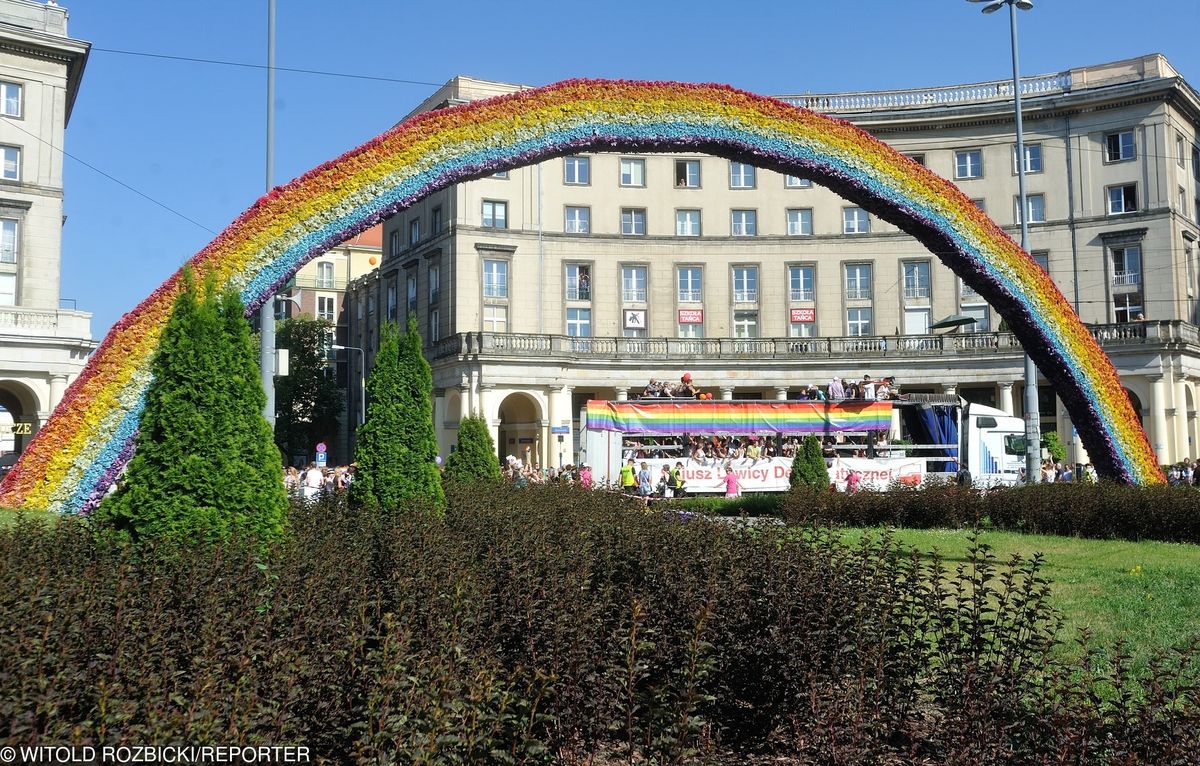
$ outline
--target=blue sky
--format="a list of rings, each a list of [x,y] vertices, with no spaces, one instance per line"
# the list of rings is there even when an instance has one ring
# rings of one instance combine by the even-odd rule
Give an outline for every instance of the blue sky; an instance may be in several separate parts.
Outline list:
[[[1007,11],[986,16],[966,0],[859,0],[855,2],[637,3],[615,0],[587,8],[563,2],[337,3],[326,0],[277,0],[277,67],[356,76],[279,71],[276,83],[275,185],[283,183],[388,129],[441,83],[457,74],[534,85],[575,77],[637,78],[726,83],[765,95],[905,88],[999,79],[1011,75]],[[66,136],[63,295],[94,315],[93,334],[97,339],[263,193],[265,187],[266,61],[267,0],[208,0],[198,3],[157,0],[59,0],[70,12],[69,33],[94,45]],[[1019,14],[1022,73],[1036,75],[1161,51],[1194,86],[1200,87],[1200,53],[1194,39],[1200,24],[1200,1],[1159,0],[1141,5],[1113,0],[1035,0],[1037,8]]]

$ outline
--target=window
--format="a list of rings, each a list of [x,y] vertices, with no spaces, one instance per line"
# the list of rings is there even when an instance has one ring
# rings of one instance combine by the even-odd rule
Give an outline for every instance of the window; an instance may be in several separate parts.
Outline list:
[[[675,186],[678,188],[700,188],[700,160],[675,160]]]
[[[16,305],[17,299],[17,274],[0,274],[0,306],[12,306]]]
[[[420,221],[418,216],[409,221],[409,244],[412,245],[417,244],[420,240]]]
[[[986,200],[983,198],[974,198],[970,201],[980,210],[986,212]]]
[[[443,212],[441,207],[434,207],[431,214],[430,236],[435,236],[441,232],[443,224]]]
[[[1178,187],[1177,192],[1177,203],[1180,215],[1186,218],[1188,213],[1186,188],[1182,187]]]
[[[400,230],[392,230],[390,237],[390,252],[392,256],[396,256],[401,250]]]
[[[1112,162],[1132,160],[1136,158],[1136,152],[1133,130],[1105,134],[1104,138],[1105,148],[1105,161]]]
[[[566,314],[566,334],[571,337],[591,337],[591,310],[586,308],[568,308]]]
[[[18,117],[22,117],[22,85],[16,83],[6,82],[0,82],[0,103],[4,116]]]
[[[414,273],[409,273],[406,279],[406,315],[415,313],[417,309],[418,292],[417,285],[417,275]]]
[[[498,179],[509,179],[509,173],[506,169],[505,170],[495,172],[492,177]]]
[[[1026,201],[1028,212],[1027,223],[1045,223],[1044,194],[1026,194]],[[1020,204],[1019,197],[1014,198],[1014,216],[1017,223],[1021,222],[1020,213]]]
[[[645,209],[637,208],[626,208],[621,210],[621,232],[623,235],[636,236],[642,236],[646,234],[646,213]]]
[[[734,303],[753,303],[758,301],[757,280],[758,267],[754,266],[733,266]]]
[[[331,296],[317,296],[317,319],[333,322],[335,321],[336,311],[336,299]]]
[[[1134,292],[1114,296],[1114,321],[1120,323],[1144,320],[1141,294]]]
[[[507,332],[507,306],[501,305],[485,305],[483,308],[483,332],[502,333]]]
[[[917,153],[915,154],[907,154],[906,156],[913,161],[922,166],[926,165],[926,161],[924,153]]]
[[[701,210],[676,210],[676,232],[677,236],[700,236],[701,232]]]
[[[324,289],[332,289],[335,285],[335,267],[333,263],[321,261],[317,265],[317,270],[316,287]]]
[[[975,149],[955,152],[955,179],[972,179],[982,177],[982,150]]]
[[[904,289],[904,297],[909,300],[918,299],[928,299],[930,295],[930,263],[925,261],[918,262],[904,262],[903,267]]]
[[[990,332],[990,313],[987,304],[981,305],[961,306],[961,313],[965,316],[972,318],[976,320],[973,324],[964,325],[961,331],[968,332]]]
[[[754,166],[744,163],[731,161],[729,166],[730,170],[730,188],[735,189],[751,189],[755,187],[755,170]]]
[[[503,229],[507,228],[507,203],[503,201],[498,201],[484,200],[482,203],[482,226],[486,228],[492,228]]]
[[[678,323],[677,328],[677,338],[699,339],[704,337],[704,327],[702,323]]]
[[[18,250],[18,221],[14,219],[0,219],[0,263],[16,263]]]
[[[627,187],[645,187],[645,160],[641,159],[620,159],[620,185]]]
[[[731,210],[731,236],[756,236],[756,211],[752,210]]]
[[[872,298],[871,283],[871,274],[872,268],[871,264],[847,264],[845,268],[846,278],[846,299],[851,300],[868,300]]]
[[[869,308],[851,308],[847,310],[847,335],[852,336],[867,336],[872,334],[872,310]]]
[[[792,236],[809,235],[813,234],[812,223],[812,214],[813,212],[811,208],[802,208],[798,209],[789,209],[786,211],[787,221],[787,233]]]
[[[565,217],[564,230],[567,233],[580,234],[586,234],[590,232],[590,208],[582,206],[567,206],[565,210]]]
[[[427,343],[430,344],[440,338],[440,311],[435,308],[430,311],[429,324],[429,337]]]
[[[788,266],[789,290],[789,300],[794,302],[799,301],[814,301],[814,266],[805,265],[805,266]]]
[[[429,300],[431,305],[435,304],[439,301],[440,295],[440,268],[437,266],[431,266],[428,271],[429,293]]]
[[[372,292],[368,294],[367,301],[367,311],[369,315],[374,315],[376,311],[376,295]]]
[[[739,338],[754,338],[758,337],[758,311],[735,311],[733,321],[734,337]]]
[[[702,282],[702,269],[698,267],[680,267],[677,272],[678,278],[678,301],[682,303],[697,303],[703,301]]]
[[[904,311],[904,333],[907,335],[925,335],[930,333],[929,328],[931,316],[931,310],[928,308],[912,308],[906,307]]]
[[[1111,215],[1133,212],[1137,210],[1137,202],[1136,183],[1116,186],[1106,188],[1107,212]]]
[[[1042,250],[1040,251],[1033,251],[1030,253],[1033,259],[1049,274],[1049,255],[1048,251]]]
[[[0,147],[2,157],[0,161],[0,178],[7,180],[20,181],[21,150],[17,147],[7,146]]]
[[[646,288],[647,268],[643,266],[622,266],[622,301],[626,303],[640,303],[646,301]]]
[[[843,209],[843,234],[862,234],[869,233],[870,229],[869,217],[866,211],[858,207],[848,207]]]
[[[961,300],[965,302],[968,301],[980,299],[980,297],[976,290],[965,282],[959,279]]]
[[[484,260],[483,265],[483,295],[487,298],[499,298],[504,299],[508,298],[507,277],[508,262],[503,260]]]
[[[591,301],[590,286],[590,267],[582,264],[566,264],[565,268],[566,290],[566,300]]]
[[[1039,173],[1043,171],[1042,147],[1040,143],[1033,144],[1025,144],[1024,148],[1025,154],[1025,164],[1024,171],[1026,174],[1035,173]],[[1016,174],[1018,169],[1016,163],[1017,148],[1014,146],[1012,151],[1013,163],[1013,173]]]
[[[1112,248],[1113,272],[1113,282],[1114,286],[1137,285],[1142,283],[1141,270],[1140,245],[1129,245],[1128,246]]]
[[[810,188],[812,185],[812,180],[792,175],[785,175],[785,188]]]
[[[397,286],[394,280],[388,282],[386,290],[386,305],[387,319],[390,321],[396,321],[398,317],[398,301]]]
[[[1186,168],[1185,143],[1184,137],[1181,134],[1177,133],[1175,142],[1176,150],[1176,160],[1179,167]]]
[[[789,323],[789,337],[798,338],[810,338],[815,336],[815,322],[809,321],[793,321]]]
[[[564,157],[564,184],[571,185],[588,185],[590,182],[590,158],[579,156]]]

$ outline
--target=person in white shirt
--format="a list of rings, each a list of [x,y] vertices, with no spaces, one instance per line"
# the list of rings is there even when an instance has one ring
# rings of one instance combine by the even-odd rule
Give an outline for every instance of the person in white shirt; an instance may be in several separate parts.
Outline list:
[[[309,464],[303,478],[302,497],[305,499],[316,499],[320,493],[324,485],[324,474],[320,468],[319,469],[315,462]]]
[[[861,398],[868,400],[875,400],[876,396],[875,385],[870,376],[871,375],[864,375],[863,382],[861,385]]]

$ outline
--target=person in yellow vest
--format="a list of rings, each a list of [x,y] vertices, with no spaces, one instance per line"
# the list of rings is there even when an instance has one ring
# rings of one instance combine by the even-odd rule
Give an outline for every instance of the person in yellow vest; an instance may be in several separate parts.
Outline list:
[[[636,471],[634,459],[630,458],[625,465],[620,468],[620,481],[622,492],[633,492],[636,485]]]

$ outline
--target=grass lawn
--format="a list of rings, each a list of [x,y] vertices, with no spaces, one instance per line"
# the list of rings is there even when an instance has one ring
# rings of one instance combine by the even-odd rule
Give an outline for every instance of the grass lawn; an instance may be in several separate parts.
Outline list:
[[[1031,535],[1007,532],[982,532],[980,538],[1003,563],[1016,552],[1027,558],[1040,551],[1045,559],[1043,574],[1051,581],[1054,606],[1064,614],[1063,639],[1071,643],[1083,627],[1091,630],[1096,646],[1110,646],[1123,637],[1140,660],[1153,649],[1179,646],[1200,635],[1200,546],[1155,542],[1134,542]],[[899,529],[894,532],[899,542],[923,552],[937,550],[951,569],[965,558],[969,531]],[[879,533],[875,530],[845,529],[846,540],[857,540],[864,532]],[[1074,654],[1073,643],[1065,649]]]

